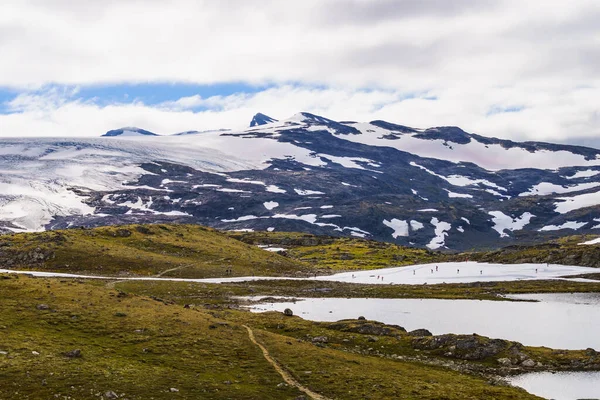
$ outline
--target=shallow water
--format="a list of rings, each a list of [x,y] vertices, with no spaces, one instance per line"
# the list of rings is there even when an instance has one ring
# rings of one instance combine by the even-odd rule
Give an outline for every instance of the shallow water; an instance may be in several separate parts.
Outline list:
[[[531,393],[548,399],[565,400],[588,399],[600,399],[600,372],[565,372],[557,373],[544,372],[540,373],[532,373],[516,376],[509,379],[512,384],[523,388]]]
[[[293,304],[288,302],[259,304],[251,308],[254,312],[275,311],[282,311],[286,308],[291,308],[294,314],[306,319],[320,321],[336,321],[342,319],[351,319],[363,316],[369,319],[402,326],[408,330],[426,328],[434,334],[454,333],[459,334],[470,334],[475,333],[486,336],[517,341],[529,346],[544,346],[557,349],[579,349],[594,348],[600,351],[600,296],[596,294],[561,294],[557,295],[527,295],[514,297],[542,300],[537,302],[482,301],[478,300],[402,299],[362,299],[328,298],[304,299]]]

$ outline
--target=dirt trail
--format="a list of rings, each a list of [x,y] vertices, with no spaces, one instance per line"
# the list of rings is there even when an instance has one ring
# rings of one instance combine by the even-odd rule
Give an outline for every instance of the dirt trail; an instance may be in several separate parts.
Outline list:
[[[328,398],[312,391],[302,385],[291,376],[275,359],[271,357],[267,349],[255,339],[254,333],[250,327],[243,325],[247,329],[249,337],[252,343],[253,343],[260,348],[265,358],[274,368],[282,377],[285,382],[289,385],[295,387],[306,394],[311,398],[315,400],[329,400]]]

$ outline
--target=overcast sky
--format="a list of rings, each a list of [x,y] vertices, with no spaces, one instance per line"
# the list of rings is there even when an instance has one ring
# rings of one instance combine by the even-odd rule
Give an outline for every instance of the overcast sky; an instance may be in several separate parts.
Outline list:
[[[3,0],[0,5],[0,136],[96,136],[120,126],[137,126],[163,134],[187,130],[244,127],[257,111],[281,120],[304,110],[334,119],[367,121],[381,119],[417,127],[456,125],[470,132],[512,139],[588,143],[600,135],[600,0],[264,0],[102,0]]]

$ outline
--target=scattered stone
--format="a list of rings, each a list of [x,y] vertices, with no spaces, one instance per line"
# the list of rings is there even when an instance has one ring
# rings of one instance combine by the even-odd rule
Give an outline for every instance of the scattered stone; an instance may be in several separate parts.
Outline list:
[[[36,307],[37,310],[48,310],[51,308],[46,304],[38,304]]]
[[[286,316],[293,316],[293,312],[290,308],[286,308],[283,313]]]
[[[508,358],[499,358],[497,361],[500,365],[505,366],[510,366],[512,363],[510,359]]]
[[[175,388],[170,388],[170,392],[176,393],[174,392],[179,392],[179,389]]]
[[[360,316],[359,315],[358,320],[365,320],[367,319],[363,316]]]
[[[114,399],[118,399],[120,397],[113,391],[106,391],[104,395],[105,398],[110,400]]]
[[[288,386],[286,383],[282,382],[278,384],[277,387],[279,388],[283,388]]]
[[[32,354],[36,356],[39,356],[40,354],[40,353],[36,351],[32,351]]]
[[[431,332],[429,330],[425,329],[418,329],[408,332],[408,335],[415,337],[426,337],[433,336]]]
[[[376,342],[380,339],[377,337],[371,336],[369,337],[368,337],[367,341],[370,342]]]
[[[74,349],[63,354],[67,357],[70,358],[78,358],[82,357],[82,354],[80,349]]]
[[[328,343],[328,337],[326,336],[316,336],[318,337],[314,337],[312,340],[313,343]]]
[[[530,359],[527,359],[520,364],[523,366],[529,368],[535,367],[536,365],[535,361],[534,361]]]

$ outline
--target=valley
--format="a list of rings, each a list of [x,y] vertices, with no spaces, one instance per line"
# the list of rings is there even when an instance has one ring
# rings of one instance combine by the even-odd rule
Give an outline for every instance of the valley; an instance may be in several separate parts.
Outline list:
[[[0,259],[14,262],[1,275],[3,340],[0,344],[1,380],[9,383],[11,376],[31,371],[27,379],[1,386],[0,397],[41,398],[51,393],[74,398],[171,398],[175,396],[211,398],[255,398],[260,391],[262,398],[314,398],[298,388],[325,398],[492,398],[528,398],[525,392],[506,384],[514,374],[559,371],[600,370],[600,360],[585,332],[595,330],[557,317],[556,311],[535,311],[545,304],[528,302],[533,293],[588,293],[595,297],[600,290],[600,281],[582,278],[547,279],[543,264],[499,265],[451,260],[455,255],[356,239],[280,233],[229,233],[192,225],[156,224],[14,234],[1,236]],[[553,314],[557,327],[546,327],[559,338],[580,338],[580,342],[544,342],[534,318],[522,317],[531,324],[531,335],[513,337],[474,315],[497,315],[498,327],[509,328],[497,309],[509,307],[507,318],[512,321],[528,309],[537,316]],[[434,265],[445,271],[463,267],[463,282],[409,283],[417,275],[429,276]],[[556,275],[594,276],[595,268],[555,266]],[[506,279],[491,281],[468,273],[469,266],[493,275],[507,270]],[[589,323],[598,319],[583,312],[571,312]],[[450,309],[437,311],[439,307],[422,301],[447,302]],[[142,376],[152,376],[152,384],[137,385]],[[405,261],[405,267],[380,268]],[[514,274],[517,269],[532,274],[528,277]],[[291,308],[293,317],[283,315],[284,308]],[[51,277],[60,272],[79,276]],[[575,329],[572,333],[558,331],[559,327]],[[254,344],[246,327],[253,332]]]

